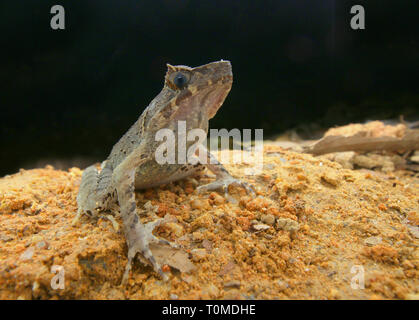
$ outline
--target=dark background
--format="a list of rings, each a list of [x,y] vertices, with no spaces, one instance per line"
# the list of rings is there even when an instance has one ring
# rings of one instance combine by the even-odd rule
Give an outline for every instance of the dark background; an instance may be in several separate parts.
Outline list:
[[[253,1],[160,0],[86,1],[9,0],[0,2],[0,25],[1,33],[0,68],[1,146],[0,175],[16,172],[20,167],[31,168],[48,162],[60,166],[85,165],[105,158],[114,144],[161,89],[167,63],[195,66],[221,59],[231,60],[233,66],[234,80],[233,88],[219,112],[209,125],[215,128],[263,128],[266,138],[291,128],[315,126],[327,127],[359,121],[396,118],[402,114],[408,119],[416,120],[419,113],[418,77],[419,73],[418,6],[414,0],[386,1],[293,0]],[[350,27],[350,7],[355,4],[363,4],[366,12],[366,30],[353,31]],[[66,30],[50,29],[50,8],[57,3],[66,9]]]

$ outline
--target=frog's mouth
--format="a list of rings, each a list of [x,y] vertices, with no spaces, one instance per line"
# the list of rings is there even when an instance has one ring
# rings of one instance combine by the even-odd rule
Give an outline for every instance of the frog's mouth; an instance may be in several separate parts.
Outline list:
[[[215,90],[210,91],[203,100],[205,105],[204,107],[207,111],[208,119],[209,119],[213,118],[223,103],[228,94],[231,89],[232,83],[232,77],[230,81],[229,82],[226,78],[226,82],[224,84],[223,82],[215,88]]]
[[[232,80],[226,79],[210,86],[207,86],[203,89],[199,89],[197,93],[193,94],[189,91],[178,97],[176,101],[177,107],[176,111],[172,114],[172,119],[183,120],[190,118],[195,114],[205,115],[205,118],[210,119],[215,115],[223,103],[231,88],[232,84]]]
[[[226,97],[231,89],[233,80],[232,67],[230,62],[221,60],[222,61],[213,62],[201,67],[203,69],[207,72],[212,74],[211,78],[208,82],[208,88],[209,90],[206,95],[202,99],[205,105],[204,107],[207,111],[208,119],[211,119],[217,112],[223,103]]]

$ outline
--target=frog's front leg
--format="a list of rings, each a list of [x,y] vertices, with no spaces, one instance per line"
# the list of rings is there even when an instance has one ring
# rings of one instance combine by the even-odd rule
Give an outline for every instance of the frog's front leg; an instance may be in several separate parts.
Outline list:
[[[152,234],[154,228],[163,221],[160,219],[143,225],[140,221],[136,212],[136,207],[134,187],[136,168],[145,161],[131,161],[129,157],[121,163],[114,172],[113,180],[115,182],[124,231],[128,247],[128,260],[122,282],[123,285],[127,282],[132,263],[137,253],[139,253],[152,264],[155,271],[159,273],[164,280],[168,280],[167,275],[162,271],[161,267],[154,257],[149,247],[150,243],[168,244],[169,245],[176,246],[165,239],[159,239]]]
[[[206,167],[213,172],[216,176],[216,181],[199,187],[197,188],[198,192],[210,191],[222,188],[227,194],[229,185],[234,184],[238,185],[244,188],[248,194],[255,194],[254,187],[246,182],[240,180],[233,177],[227,170],[206,148],[202,146],[201,152],[205,152],[207,160]]]

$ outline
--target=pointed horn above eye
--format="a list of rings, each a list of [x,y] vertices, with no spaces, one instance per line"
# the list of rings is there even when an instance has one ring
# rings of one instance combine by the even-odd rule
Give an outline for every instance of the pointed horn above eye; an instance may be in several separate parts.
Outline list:
[[[176,68],[172,65],[168,63],[166,65],[168,69],[168,70],[175,71],[176,71]]]

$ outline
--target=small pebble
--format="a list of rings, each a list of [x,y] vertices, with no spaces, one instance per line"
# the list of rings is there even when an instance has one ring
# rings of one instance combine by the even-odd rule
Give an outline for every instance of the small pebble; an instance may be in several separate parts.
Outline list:
[[[229,281],[224,284],[224,288],[240,288],[241,284],[241,282],[236,280],[232,280],[234,281]]]
[[[30,260],[33,256],[34,252],[34,248],[33,247],[29,247],[31,248],[26,249],[22,254],[20,257],[20,259],[24,261],[26,260]]]
[[[326,172],[325,174],[324,172],[322,176],[321,174],[321,179],[325,181],[331,185],[335,187],[337,187],[342,179],[339,175],[332,172]]]
[[[183,228],[180,224],[171,222],[170,222],[165,225],[165,226],[178,238],[182,236],[184,232]]]
[[[380,244],[382,242],[382,238],[378,236],[374,236],[370,237],[364,240],[364,243],[369,246],[374,246]]]
[[[195,249],[191,250],[192,258],[193,261],[198,261],[206,257],[207,255],[206,249],[200,248],[199,249]]]
[[[36,245],[36,247],[41,249],[42,248],[46,247],[47,245],[47,243],[43,240],[41,241],[39,241]]]
[[[42,241],[43,239],[43,237],[41,235],[37,234],[33,236],[32,239],[32,243],[36,243]]]
[[[214,192],[210,194],[210,198],[213,202],[214,204],[219,205],[224,203],[225,202],[225,198],[220,195],[217,193]]]
[[[0,235],[0,240],[6,242],[13,240],[13,237],[1,234]]]
[[[206,239],[205,238],[202,242],[202,246],[205,248],[208,253],[211,253],[213,247],[213,243],[210,241]]]
[[[261,220],[266,224],[271,225],[273,225],[275,221],[275,217],[271,214],[267,214],[263,216]]]
[[[233,289],[228,291],[227,292],[222,299],[226,300],[241,300],[245,298],[238,289]]]
[[[256,231],[260,231],[269,229],[270,227],[269,225],[261,224],[257,224],[252,226]]]
[[[205,207],[205,203],[201,200],[197,199],[193,199],[195,200],[192,200],[190,204],[193,209],[203,209]]]
[[[293,232],[298,230],[299,228],[299,223],[294,220],[287,218],[281,218],[277,220],[277,224],[276,225],[277,229],[289,231],[291,231]]]
[[[197,231],[198,232],[193,232],[192,235],[192,239],[195,241],[202,241],[204,239],[204,235],[201,232]]]
[[[289,288],[289,286],[287,282],[280,280],[278,280],[277,283],[279,287],[278,291],[280,291],[280,292],[285,290],[285,289]]]
[[[209,285],[203,288],[202,291],[203,293],[208,295],[213,298],[217,297],[219,294],[219,289],[213,284],[209,284]]]
[[[265,164],[263,168],[263,169],[268,170],[273,170],[275,167],[275,165],[270,163],[266,164]]]

